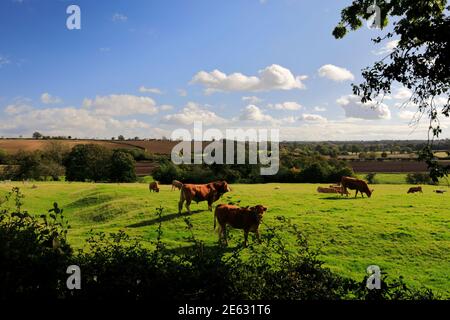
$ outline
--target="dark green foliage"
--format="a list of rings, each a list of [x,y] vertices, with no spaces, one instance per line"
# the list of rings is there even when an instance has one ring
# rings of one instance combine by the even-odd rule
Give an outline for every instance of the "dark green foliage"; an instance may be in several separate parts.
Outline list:
[[[110,175],[110,169],[112,152],[108,149],[99,145],[93,144],[85,144],[81,145],[76,145],[68,155],[65,161],[66,171],[66,179],[69,181],[107,181]]]
[[[120,151],[114,151],[112,155],[111,161],[110,174],[110,180],[116,182],[133,182],[137,179],[135,171],[135,160],[131,154]]]
[[[369,173],[365,176],[365,180],[370,184],[376,184],[377,182],[376,177],[376,173]]]
[[[408,173],[406,177],[406,182],[409,184],[432,184],[432,180],[429,174],[427,173]]]
[[[28,297],[43,298],[56,298],[60,296],[61,286],[66,284],[61,280],[66,277],[65,272],[72,251],[66,241],[66,233],[69,226],[63,216],[63,212],[56,203],[48,213],[37,218],[21,210],[23,196],[17,188],[13,188],[1,206],[6,207],[12,203],[15,208],[11,210],[3,208],[0,212],[0,300],[8,298],[24,298]]]

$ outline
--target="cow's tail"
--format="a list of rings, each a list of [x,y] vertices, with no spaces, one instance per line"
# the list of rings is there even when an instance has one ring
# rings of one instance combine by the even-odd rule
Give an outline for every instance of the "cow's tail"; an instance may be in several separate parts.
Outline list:
[[[216,213],[217,215],[217,208],[219,207],[216,207],[214,211],[214,231],[216,228],[216,220],[217,218]]]

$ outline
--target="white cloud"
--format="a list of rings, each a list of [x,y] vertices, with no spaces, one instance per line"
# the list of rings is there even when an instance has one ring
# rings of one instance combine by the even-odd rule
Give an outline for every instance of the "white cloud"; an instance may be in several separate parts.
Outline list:
[[[185,125],[189,125],[194,123],[194,121],[201,121],[207,125],[213,125],[222,124],[226,122],[226,120],[215,113],[209,110],[205,107],[198,104],[194,102],[188,102],[186,106],[178,113],[167,115],[164,118],[165,122],[174,124]]]
[[[397,88],[395,93],[392,96],[394,99],[403,100],[409,99],[412,95],[412,91],[404,87],[400,87],[402,88]]]
[[[407,110],[403,110],[397,113],[398,117],[403,120],[411,121],[416,118],[417,113],[412,111]]]
[[[124,94],[120,95],[98,96],[94,99],[84,99],[83,103],[83,107],[90,109],[97,114],[115,116],[121,116],[137,114],[141,114],[152,115],[157,113],[158,109],[154,100],[148,97],[144,97]]]
[[[249,121],[255,121],[259,122],[264,121],[273,121],[274,119],[269,115],[263,113],[261,109],[254,105],[249,105],[244,108],[239,118],[240,120]]]
[[[397,46],[399,42],[398,38],[397,40],[393,40],[389,41],[381,48],[372,52],[376,55],[386,55],[392,52]]]
[[[315,106],[313,110],[316,112],[324,112],[328,110],[324,107],[319,106]]]
[[[302,107],[302,105],[298,104],[300,103],[289,101],[286,102],[274,104],[270,104],[269,103],[268,108],[276,110],[290,110],[288,111],[300,110]]]
[[[0,68],[4,65],[11,63],[9,62],[11,61],[7,58],[1,55],[0,56]]]
[[[383,103],[378,103],[375,101],[371,101],[363,104],[358,96],[354,95],[347,95],[339,98],[336,102],[344,109],[346,117],[351,118],[366,119],[370,120],[389,119],[391,118],[391,113],[388,106]]]
[[[11,104],[5,107],[4,112],[9,115],[14,115],[31,111],[33,108],[29,105],[24,102],[18,101],[18,102]]]
[[[108,115],[100,114],[95,113],[93,109],[69,107],[36,109],[29,105],[21,102],[18,102],[7,106],[4,110],[6,117],[0,117],[0,131],[4,134],[9,134],[13,136],[21,135],[29,135],[36,130],[48,135],[61,135],[85,138],[92,138],[99,137],[106,138],[120,134],[131,137],[137,136],[144,137],[160,137],[164,135],[168,136],[169,132],[149,125],[148,123],[135,119],[117,119]]]
[[[139,92],[144,93],[163,94],[162,93],[162,91],[160,89],[156,88],[146,88],[145,86],[141,86],[139,89]]]
[[[179,95],[183,97],[187,96],[187,91],[184,89],[178,89],[177,91]]]
[[[228,75],[218,70],[217,69],[211,72],[201,71],[196,74],[190,82],[194,84],[202,84],[205,88],[205,93],[209,94],[220,91],[251,91],[255,92],[259,91],[282,90],[303,89],[305,87],[302,81],[308,77],[306,76],[299,76],[295,77],[290,70],[278,65],[274,64],[259,71],[258,76],[247,76],[241,73],[233,73]]]
[[[47,93],[43,93],[40,98],[41,102],[45,104],[57,104],[62,102],[62,100],[58,97],[50,95],[52,94]]]
[[[314,114],[302,114],[301,119],[301,120],[313,122],[327,122],[327,119],[324,117],[320,115]]]
[[[242,100],[242,101],[252,104],[257,104],[262,102],[264,100],[260,98],[255,96],[245,96],[241,98]]]
[[[354,80],[354,75],[348,70],[344,68],[340,67],[330,64],[326,64],[319,68],[318,72],[319,76],[327,78],[339,82],[349,80]]]
[[[171,105],[164,104],[166,105],[161,105],[160,108],[162,111],[168,111],[173,109],[173,106]]]
[[[125,22],[129,19],[128,18],[126,15],[119,13],[115,13],[114,15],[113,13],[112,20],[115,22]]]

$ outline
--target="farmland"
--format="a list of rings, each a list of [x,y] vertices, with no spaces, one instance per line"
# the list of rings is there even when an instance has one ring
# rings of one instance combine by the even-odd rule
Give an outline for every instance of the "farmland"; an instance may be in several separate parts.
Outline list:
[[[424,285],[449,298],[450,280],[447,275],[450,268],[450,226],[449,193],[441,195],[431,192],[436,186],[424,186],[424,194],[406,195],[407,185],[384,184],[374,185],[375,192],[372,198],[343,198],[333,195],[320,195],[316,193],[317,184],[265,184],[253,185],[237,184],[232,186],[233,191],[219,201],[234,202],[244,205],[263,204],[270,207],[261,230],[275,223],[277,216],[284,216],[297,224],[308,238],[312,247],[321,248],[321,258],[328,267],[342,275],[361,280],[368,265],[375,264],[391,277],[403,276],[406,283],[417,287]],[[106,184],[51,182],[10,183],[0,183],[0,194],[4,195],[13,186],[18,186],[25,195],[23,208],[37,214],[46,212],[55,200],[62,207],[71,226],[68,236],[70,242],[75,248],[82,247],[91,230],[109,232],[122,230],[149,247],[151,240],[155,238],[158,221],[155,213],[157,207],[163,206],[163,238],[169,247],[185,246],[188,233],[182,217],[177,214],[178,191],[170,191],[170,186],[163,185],[160,193],[149,193],[147,184]],[[217,245],[217,235],[213,230],[213,215],[206,210],[206,203],[192,204],[193,213],[190,217],[196,236],[208,246]],[[230,246],[234,246],[243,239],[241,232],[233,230]],[[293,239],[287,238],[293,246]]]

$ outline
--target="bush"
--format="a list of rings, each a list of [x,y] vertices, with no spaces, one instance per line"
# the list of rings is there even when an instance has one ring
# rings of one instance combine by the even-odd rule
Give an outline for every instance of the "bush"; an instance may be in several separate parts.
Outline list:
[[[406,177],[406,182],[409,184],[432,184],[432,180],[429,174],[427,173],[408,173]]]
[[[114,182],[135,182],[137,178],[135,171],[135,161],[132,155],[128,153],[121,151],[114,151],[112,155],[111,161],[110,174],[110,180]]]
[[[365,178],[369,184],[376,184],[377,182],[376,177],[376,173],[368,173],[365,177]]]
[[[68,155],[65,160],[66,174],[66,180],[69,181],[107,181],[110,176],[110,169],[112,152],[108,149],[102,146],[93,144],[81,144],[75,146]]]
[[[60,297],[61,286],[66,284],[62,281],[66,276],[65,272],[68,265],[72,252],[66,241],[66,234],[68,226],[63,216],[63,211],[59,209],[56,202],[53,208],[49,210],[47,214],[37,218],[21,210],[23,196],[17,188],[13,188],[11,192],[6,196],[6,200],[3,205],[13,202],[16,207],[12,212],[6,209],[0,210],[0,301],[9,298],[56,298]]]

